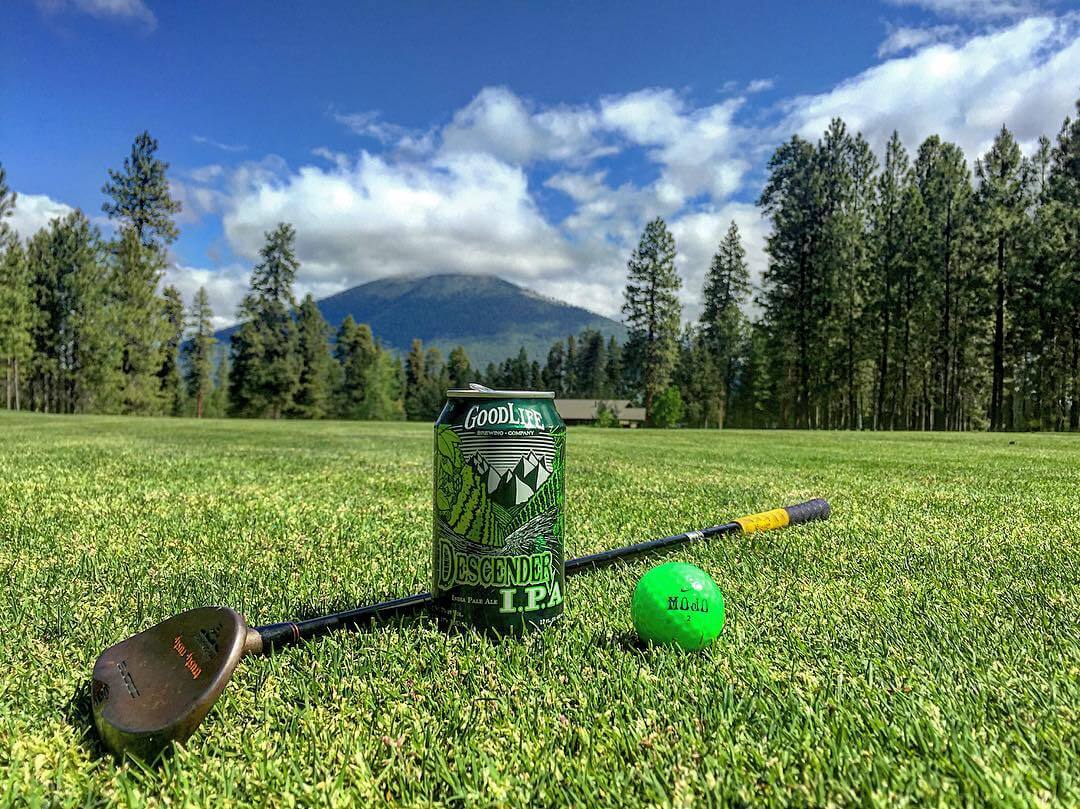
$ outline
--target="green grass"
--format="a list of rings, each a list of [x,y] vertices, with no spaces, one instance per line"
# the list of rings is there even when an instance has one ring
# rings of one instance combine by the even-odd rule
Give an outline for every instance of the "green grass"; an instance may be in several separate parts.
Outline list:
[[[390,804],[489,805],[878,804],[1079,804],[1080,779],[1080,437],[1064,435],[962,435],[571,431],[568,442],[568,550],[575,555],[709,524],[819,495],[833,502],[831,522],[685,548],[669,557],[699,564],[716,578],[728,602],[728,624],[714,648],[696,655],[639,647],[631,632],[628,603],[645,561],[572,579],[565,623],[543,635],[494,643],[472,634],[444,634],[427,618],[327,638],[271,657],[244,660],[219,703],[187,746],[153,771],[104,756],[89,722],[88,677],[102,648],[184,608],[209,604],[233,605],[255,624],[302,616],[427,589],[429,571],[431,429],[424,425],[208,422],[0,415],[0,805],[120,803],[234,805]]]

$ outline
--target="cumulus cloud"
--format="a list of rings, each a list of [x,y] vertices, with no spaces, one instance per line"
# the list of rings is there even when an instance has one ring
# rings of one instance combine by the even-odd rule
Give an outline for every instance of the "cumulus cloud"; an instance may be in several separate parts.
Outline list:
[[[576,162],[585,161],[614,150],[600,143],[599,119],[594,109],[558,106],[535,111],[522,99],[505,87],[490,87],[484,89],[465,107],[455,113],[451,122],[441,132],[442,150],[447,154],[465,152],[489,154],[506,161],[522,165],[541,160]]]
[[[95,17],[107,19],[129,20],[141,23],[148,30],[156,29],[157,19],[153,13],[142,0],[37,0],[38,7],[44,12],[51,15],[70,10],[80,11]]]
[[[39,195],[18,193],[13,215],[6,221],[23,240],[27,240],[40,229],[47,226],[52,219],[65,216],[73,211],[72,207],[62,202],[56,201],[45,195]]]
[[[895,127],[912,150],[931,132],[960,143],[971,160],[985,150],[1003,122],[1026,144],[1055,131],[1072,107],[1080,65],[1076,16],[1000,22],[998,29],[965,36],[956,25],[893,29],[882,46],[883,61],[822,93],[799,96],[758,111],[749,124],[743,108],[750,93],[767,89],[767,79],[746,84],[741,94],[704,105],[671,88],[649,88],[575,105],[540,105],[503,87],[484,88],[442,126],[418,132],[386,121],[376,113],[334,114],[353,133],[377,141],[361,152],[317,147],[307,163],[294,167],[274,155],[219,170],[212,163],[179,178],[186,205],[221,216],[226,243],[242,264],[228,265],[219,286],[207,285],[219,317],[231,319],[266,232],[283,220],[296,226],[298,255],[302,262],[297,290],[322,296],[383,276],[445,272],[495,274],[545,294],[618,317],[627,258],[648,219],[664,215],[676,238],[687,318],[699,314],[702,282],[713,253],[732,219],[740,226],[754,283],[761,284],[769,224],[753,204],[766,157],[792,131],[816,140],[836,115],[880,150]],[[178,266],[170,277],[185,277],[191,292],[210,277],[211,270]]]
[[[256,257],[265,231],[281,220],[297,226],[298,249],[305,262],[305,281],[340,285],[360,282],[387,275],[441,271],[497,273],[523,281],[571,271],[572,262],[556,230],[540,214],[529,192],[525,171],[483,153],[449,155],[424,164],[398,163],[365,152],[348,168],[304,166],[280,182],[255,174],[224,216],[225,232],[235,251],[248,258]]]
[[[797,97],[786,104],[787,113],[776,134],[795,132],[816,140],[834,116],[843,117],[852,130],[860,130],[875,147],[881,150],[894,128],[912,148],[933,132],[959,144],[971,160],[986,151],[1000,126],[1005,123],[1028,149],[1041,134],[1054,134],[1073,103],[1080,71],[1080,39],[1076,17],[1031,18],[991,33],[975,36],[960,44],[940,43],[926,46],[907,56],[891,59],[867,70],[824,93]]]
[[[736,192],[749,166],[742,149],[745,132],[735,125],[734,116],[745,100],[741,98],[730,99],[718,104],[692,109],[683,98],[670,89],[651,89],[603,100],[600,113],[606,123],[636,145],[650,147],[650,158],[662,168],[655,188],[657,200],[665,210],[675,210],[697,194],[706,193],[718,199]]]

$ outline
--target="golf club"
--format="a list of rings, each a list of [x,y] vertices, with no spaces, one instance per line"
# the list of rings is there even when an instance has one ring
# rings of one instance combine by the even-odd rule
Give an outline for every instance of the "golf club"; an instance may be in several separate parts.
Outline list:
[[[94,721],[105,746],[118,755],[129,754],[151,762],[172,744],[190,738],[223,690],[241,658],[301,642],[338,629],[419,612],[432,603],[430,593],[422,593],[310,619],[250,628],[240,614],[226,607],[202,607],[183,612],[104,650],[94,666],[91,695]],[[762,531],[829,518],[830,508],[825,499],[815,499],[800,504],[740,518],[727,523],[568,560],[565,565],[566,575],[572,575],[630,558],[721,535]]]

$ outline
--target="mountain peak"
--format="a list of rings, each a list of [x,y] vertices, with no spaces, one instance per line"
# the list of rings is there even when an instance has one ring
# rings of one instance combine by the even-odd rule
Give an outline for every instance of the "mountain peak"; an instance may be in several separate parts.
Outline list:
[[[473,366],[482,368],[490,362],[497,363],[525,348],[530,359],[543,363],[552,342],[590,328],[623,341],[626,331],[622,324],[587,309],[547,297],[495,276],[448,273],[386,277],[357,286],[317,301],[318,307],[334,332],[349,314],[357,323],[367,323],[382,344],[404,355],[414,338],[422,339],[426,347],[437,347],[445,358],[456,345],[464,346]],[[236,327],[218,333],[219,339],[228,339]]]

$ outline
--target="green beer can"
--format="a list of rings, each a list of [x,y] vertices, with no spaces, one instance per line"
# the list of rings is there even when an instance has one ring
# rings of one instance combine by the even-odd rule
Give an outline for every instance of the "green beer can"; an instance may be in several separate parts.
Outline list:
[[[562,616],[565,591],[564,546],[564,462],[566,427],[556,409],[552,391],[496,391],[474,384],[468,389],[447,391],[447,402],[435,424],[434,459],[433,581],[432,590],[435,612],[443,622],[473,625],[480,630],[511,633],[544,627]]]

